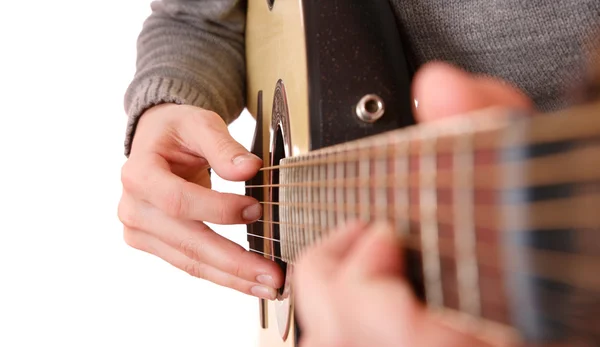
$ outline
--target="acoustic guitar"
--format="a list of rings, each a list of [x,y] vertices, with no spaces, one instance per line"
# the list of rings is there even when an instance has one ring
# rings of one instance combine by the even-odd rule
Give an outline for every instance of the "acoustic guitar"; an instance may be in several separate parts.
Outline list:
[[[249,248],[279,264],[287,277],[276,300],[259,302],[261,347],[297,346],[302,330],[294,317],[293,265],[306,248],[320,241],[332,228],[350,218],[388,219],[402,237],[407,252],[408,278],[418,298],[434,313],[445,315],[448,320],[492,336],[499,334],[528,346],[600,346],[600,97],[559,113],[524,116],[508,109],[493,109],[443,122],[415,125],[410,96],[410,69],[388,0],[351,1],[331,0],[248,0],[246,36],[248,109],[258,121],[252,151],[266,163],[257,176],[246,183],[247,193],[262,202],[265,211],[261,220],[248,226]]]

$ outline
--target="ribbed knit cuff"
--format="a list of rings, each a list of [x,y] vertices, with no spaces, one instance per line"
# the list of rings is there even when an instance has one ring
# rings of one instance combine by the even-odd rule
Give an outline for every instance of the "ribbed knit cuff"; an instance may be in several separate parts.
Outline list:
[[[204,95],[197,89],[185,82],[177,79],[160,77],[151,77],[139,82],[135,87],[128,90],[125,99],[125,107],[128,118],[124,147],[125,156],[129,156],[138,122],[145,111],[154,106],[166,103],[170,103],[190,105],[205,108],[207,108],[207,101]]]

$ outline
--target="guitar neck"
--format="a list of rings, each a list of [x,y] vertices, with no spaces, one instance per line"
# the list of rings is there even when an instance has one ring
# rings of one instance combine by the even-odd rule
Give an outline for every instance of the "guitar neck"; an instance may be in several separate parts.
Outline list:
[[[278,201],[271,203],[277,206],[281,256],[287,263],[294,263],[307,247],[320,240],[336,226],[350,219],[386,220],[394,226],[411,260],[411,280],[417,289],[421,287],[428,307],[457,310],[471,316],[512,326],[521,326],[530,335],[553,334],[549,325],[540,323],[549,319],[579,337],[587,331],[577,322],[590,311],[576,311],[559,318],[548,302],[523,302],[532,291],[544,291],[546,300],[560,297],[579,298],[579,306],[599,298],[600,278],[593,273],[600,269],[599,254],[598,232],[600,216],[596,211],[600,203],[600,103],[595,103],[555,114],[526,117],[501,110],[489,110],[477,115],[406,128],[285,159],[275,169],[279,169]]]

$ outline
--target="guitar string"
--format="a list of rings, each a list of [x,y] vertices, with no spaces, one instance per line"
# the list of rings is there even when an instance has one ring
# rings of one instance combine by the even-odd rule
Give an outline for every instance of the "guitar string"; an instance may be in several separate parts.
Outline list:
[[[408,222],[417,224],[421,222],[421,218],[417,216],[411,216],[405,211],[394,211],[386,206],[378,206],[359,204],[352,204],[344,203],[340,205],[339,203],[334,204],[326,203],[288,203],[258,202],[264,205],[276,205],[282,207],[292,207],[301,210],[310,210],[316,213],[323,212],[330,212],[338,214],[343,213],[347,215],[352,213],[358,215],[359,211],[363,210],[368,207],[370,212],[375,215],[385,216],[389,219],[403,218]],[[258,219],[256,222],[284,225],[294,227],[320,229],[321,225],[301,224],[285,222],[266,221]],[[497,223],[491,222],[480,222],[474,221],[476,227],[492,230],[499,230],[501,226]],[[439,215],[437,218],[438,224],[451,226],[454,225],[452,215]],[[494,204],[474,204],[474,209],[493,208]],[[449,209],[454,205],[450,204],[436,204],[437,210]],[[524,233],[533,228],[525,227],[517,229],[513,228],[515,232]],[[580,230],[591,230],[597,228],[588,226],[577,228]],[[542,233],[547,229],[542,229],[535,232]],[[391,212],[395,213],[393,217],[389,217]],[[422,204],[418,207],[425,207]],[[506,205],[509,206],[519,206],[517,205]]]
[[[480,298],[480,302],[485,305],[492,305],[496,308],[498,304],[505,305],[509,304],[504,301],[495,300],[498,298],[485,296]],[[538,314],[543,317],[552,319],[552,320],[567,324],[570,322],[568,317],[561,315],[554,315],[542,312]],[[272,254],[262,252],[256,249],[250,248],[249,251],[255,253],[272,258],[285,262],[285,260]],[[454,294],[458,293],[459,289],[451,285],[449,286],[444,286],[444,291]],[[488,317],[484,315],[479,317],[488,321],[499,323],[500,322],[497,317]],[[580,328],[584,329],[582,330],[592,333],[596,333],[596,329],[591,326],[585,326]],[[444,303],[444,307],[448,309],[452,309],[458,312],[464,312],[459,308],[455,308],[448,305]],[[555,294],[547,294],[545,295],[558,296]],[[555,301],[559,302],[560,298]]]
[[[323,228],[322,226],[306,224],[287,223],[285,222],[270,221],[260,220],[260,219],[255,222],[270,225],[280,225],[287,226],[291,228],[302,229],[297,231],[299,234],[307,230],[310,230],[322,232],[327,232],[331,230],[335,230],[336,227],[327,228]],[[453,237],[448,237],[440,236],[440,241],[446,242],[450,245],[453,241]],[[595,232],[596,228],[582,228],[578,229],[572,229],[576,231],[589,232]],[[586,255],[587,258],[596,258],[600,259],[600,255]],[[482,245],[484,247],[490,243],[483,242],[477,242],[478,245]],[[569,252],[563,252],[555,251],[558,253],[569,255]],[[395,222],[391,224],[397,225],[396,218],[393,218]],[[532,247],[523,247],[528,249],[530,248],[536,250]],[[253,236],[257,234],[246,233]],[[488,230],[495,230],[493,229],[485,228]]]
[[[478,253],[475,257],[480,264],[492,269],[514,273],[518,271],[504,265],[498,265],[500,256],[494,256],[493,246],[482,247],[478,246]],[[562,276],[559,272],[553,271],[541,271],[532,270],[528,271],[532,276],[549,277],[574,286],[583,288],[594,291],[598,291],[598,285],[594,283],[589,283],[580,281],[576,281],[571,278],[564,278],[569,276]],[[427,251],[421,249],[419,236],[415,235],[402,235],[401,240],[402,246],[408,250],[418,252],[422,254]],[[570,255],[564,255],[560,257],[550,251],[534,250],[529,253],[530,255],[544,257],[545,261],[555,264],[563,263],[565,257],[577,257]],[[457,256],[452,252],[448,252],[447,249],[452,249],[452,247],[440,247],[441,256],[440,261],[444,259],[450,259],[456,262]],[[271,254],[262,252],[250,246],[249,251],[256,251],[264,255],[286,262],[289,260]],[[576,266],[589,263],[589,259],[576,259],[568,264],[571,266]],[[283,244],[281,240],[266,237],[250,233],[246,235]],[[284,243],[290,245],[295,245],[300,246],[301,251],[303,247],[312,246],[309,244],[296,242],[289,240]],[[555,269],[550,264],[545,267]],[[592,270],[589,275],[593,276],[595,274]],[[598,258],[591,255],[589,258]],[[580,267],[579,274],[583,273]],[[498,248],[497,252],[502,251]],[[322,240],[319,237],[318,241]],[[447,242],[442,244],[448,244]]]
[[[314,166],[323,164],[342,163],[349,163],[358,160],[365,159],[381,159],[398,158],[405,159],[420,155],[418,151],[411,153],[410,147],[415,145],[416,141],[422,141],[426,139],[422,138],[400,139],[391,137],[390,141],[382,143],[380,139],[370,139],[369,142],[361,143],[355,143],[349,146],[347,145],[341,148],[330,148],[322,152],[316,151],[298,156],[286,158],[284,159],[301,160],[297,162],[261,167],[258,171],[269,171],[287,168]],[[469,153],[474,153],[488,152],[493,153],[503,148],[493,146],[474,147]],[[461,152],[440,148],[436,155],[455,155]],[[472,132],[471,133],[456,134],[450,139],[454,141],[461,136],[473,136]],[[397,156],[395,152],[396,148],[402,148],[404,152],[408,152],[408,155]],[[439,133],[440,138],[447,134]],[[525,143],[521,145],[527,145],[530,143]]]
[[[320,153],[318,151],[283,159],[289,161],[294,159],[294,162],[262,167],[257,171],[271,171],[290,168],[307,167],[329,164],[340,163],[355,163],[359,160],[370,160],[393,159],[407,160],[420,158],[421,152],[410,149],[414,142],[380,144],[379,141],[376,145],[358,148],[345,148],[335,151]],[[486,162],[493,164],[500,164],[504,161],[499,159],[502,153],[506,148],[490,146],[476,147],[470,151],[455,151],[448,149],[441,148],[434,154],[438,157],[453,156],[465,153],[471,154],[478,158],[487,158]],[[578,146],[568,148],[571,151],[579,147],[598,147],[598,142],[582,143]],[[401,148],[407,154],[397,155],[395,149]],[[570,142],[576,143],[584,137],[567,139]],[[512,150],[519,150],[519,147],[508,147]],[[532,144],[529,143],[523,143],[524,146]],[[524,158],[521,162],[528,162]],[[453,137],[452,142],[458,139]],[[486,154],[491,157],[485,157]]]
[[[434,186],[438,189],[457,189],[450,184],[450,182],[446,185],[445,179],[450,181],[457,172],[453,167],[443,168],[438,167],[434,170],[416,170],[405,173],[398,173],[387,175],[380,175],[368,177],[338,177],[331,179],[319,180],[311,182],[301,182],[270,184],[248,184],[244,186],[246,190],[265,188],[282,188],[291,187],[318,188],[359,188],[367,186],[375,188],[424,188],[419,181],[419,175],[428,174],[434,174],[442,180]],[[526,189],[534,186],[538,184],[560,184],[564,183],[579,184],[593,183],[598,184],[598,181],[580,179],[567,177],[555,176],[551,180],[546,179],[541,182],[533,181],[520,186],[508,187],[494,187],[501,177],[494,177],[501,174],[502,166],[482,165],[474,166],[474,176],[479,178],[475,185],[474,189],[478,191],[484,189],[497,191],[511,189]],[[534,168],[529,168],[530,171],[535,172]],[[571,172],[564,171],[569,175]]]

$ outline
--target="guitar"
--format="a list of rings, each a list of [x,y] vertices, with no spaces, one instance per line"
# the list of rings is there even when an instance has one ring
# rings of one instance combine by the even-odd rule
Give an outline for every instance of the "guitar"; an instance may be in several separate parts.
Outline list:
[[[600,97],[558,113],[525,117],[503,109],[484,110],[477,114],[431,124],[415,125],[409,93],[410,75],[388,0],[375,0],[356,2],[305,0],[248,0],[246,36],[248,110],[258,120],[252,149],[266,164],[256,177],[246,183],[247,192],[264,205],[263,219],[248,226],[249,249],[279,263],[287,278],[276,301],[259,300],[260,347],[297,346],[301,330],[294,317],[292,276],[295,262],[306,248],[318,242],[338,224],[350,218],[387,219],[401,235],[407,251],[408,277],[418,298],[432,310],[459,324],[467,324],[489,335],[500,334],[528,346],[600,346],[600,232]]]

